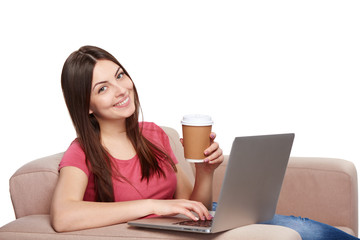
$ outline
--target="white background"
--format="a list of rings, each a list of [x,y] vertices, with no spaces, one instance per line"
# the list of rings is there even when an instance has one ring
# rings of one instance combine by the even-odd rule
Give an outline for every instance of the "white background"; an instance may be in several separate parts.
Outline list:
[[[359,89],[356,84],[360,78],[360,1],[354,1],[278,0],[268,1],[183,1],[87,1],[1,1],[0,6],[0,73],[1,83],[0,104],[1,113],[0,226],[14,219],[8,188],[8,180],[16,169],[31,160],[64,151],[75,137],[74,131],[63,99],[60,84],[60,75],[63,63],[69,54],[83,45],[94,45],[104,48],[117,57],[130,74],[138,89],[145,120],[172,127],[180,131],[180,121],[183,114],[192,113],[210,114],[215,121],[214,130],[225,153],[229,153],[234,136],[291,132],[296,134],[292,156],[314,156],[343,158],[353,162],[360,169],[359,137],[360,131],[359,103],[360,99]]]

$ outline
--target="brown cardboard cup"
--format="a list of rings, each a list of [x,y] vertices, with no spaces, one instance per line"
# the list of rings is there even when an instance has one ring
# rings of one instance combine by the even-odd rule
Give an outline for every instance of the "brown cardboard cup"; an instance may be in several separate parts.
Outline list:
[[[197,114],[193,114],[191,115],[184,115],[182,122],[183,138],[184,152],[185,158],[188,162],[192,162],[199,163],[203,162],[205,157],[204,153],[205,149],[209,147],[211,143],[210,140],[210,135],[212,127],[213,122],[210,116]]]

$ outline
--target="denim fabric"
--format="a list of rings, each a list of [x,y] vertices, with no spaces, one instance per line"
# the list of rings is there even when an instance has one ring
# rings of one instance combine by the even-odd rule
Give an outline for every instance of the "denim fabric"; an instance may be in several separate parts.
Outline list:
[[[262,224],[266,224],[284,226],[293,229],[299,233],[303,240],[359,240],[357,238],[329,225],[312,220],[311,219],[292,216],[275,215],[273,219],[262,223]],[[218,203],[214,202],[212,207],[214,212],[216,209]]]
[[[261,224],[267,224],[284,226],[293,229],[299,233],[303,240],[359,240],[357,238],[329,225],[312,220],[311,219],[292,216],[275,215],[273,219],[269,221],[264,222]]]

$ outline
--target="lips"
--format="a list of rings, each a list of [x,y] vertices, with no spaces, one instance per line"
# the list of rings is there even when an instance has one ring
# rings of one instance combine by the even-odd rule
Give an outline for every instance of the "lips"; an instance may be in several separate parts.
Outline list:
[[[115,104],[114,107],[125,107],[129,104],[130,100],[129,102],[130,99],[129,96],[124,99]]]

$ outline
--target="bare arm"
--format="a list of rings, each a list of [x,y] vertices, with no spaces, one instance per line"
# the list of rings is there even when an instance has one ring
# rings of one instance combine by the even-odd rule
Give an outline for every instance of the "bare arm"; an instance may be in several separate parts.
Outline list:
[[[211,133],[210,137],[211,139],[211,145],[204,152],[206,156],[204,163],[195,163],[196,171],[195,183],[193,189],[185,174],[181,170],[180,166],[178,166],[179,172],[178,170],[177,177],[178,183],[175,198],[184,198],[202,202],[208,209],[212,209],[212,200],[213,178],[213,174],[216,168],[222,163],[224,158],[221,150],[218,143],[214,142],[215,137],[216,137],[215,133]]]
[[[108,203],[82,201],[88,181],[88,178],[84,172],[75,167],[65,167],[60,170],[60,174],[53,198],[50,215],[51,215],[51,223],[54,229],[59,232],[70,231],[98,227],[110,225],[125,222],[152,214],[161,215],[171,215],[181,213],[186,215],[194,220],[198,220],[195,215],[190,211],[196,212],[200,216],[206,215],[206,208],[201,204],[197,202],[186,200],[153,200],[149,199],[121,202],[114,202]]]
[[[143,200],[128,202],[110,203],[88,202],[83,200],[84,193],[88,182],[88,178],[84,172],[75,167],[65,167],[61,169],[59,179],[54,194],[51,209],[51,219],[54,229],[58,231],[68,231],[87,228],[104,226],[122,222],[141,217],[151,214],[150,207],[143,207],[149,205],[148,200]]]
[[[177,166],[178,171],[177,174],[177,188],[175,194],[175,199],[188,199],[200,202],[204,204],[207,209],[211,209],[212,199],[212,175],[200,174],[196,174],[195,184],[193,188],[191,184],[182,170],[180,166]]]

